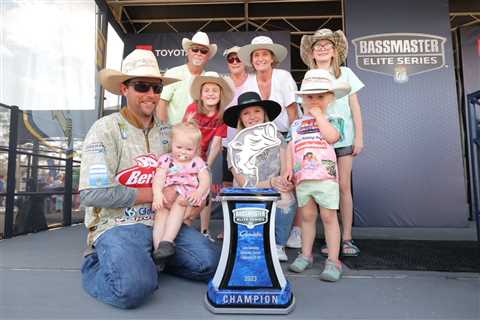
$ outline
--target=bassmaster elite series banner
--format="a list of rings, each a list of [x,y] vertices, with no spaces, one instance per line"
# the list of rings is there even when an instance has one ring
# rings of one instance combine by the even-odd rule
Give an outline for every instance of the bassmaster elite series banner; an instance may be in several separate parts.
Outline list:
[[[348,65],[366,85],[358,94],[364,122],[364,152],[354,160],[353,178],[355,226],[425,227],[462,227],[468,224],[468,215],[462,154],[451,36],[449,25],[448,0],[402,1],[367,0],[361,1],[345,0],[346,34],[349,41]]]

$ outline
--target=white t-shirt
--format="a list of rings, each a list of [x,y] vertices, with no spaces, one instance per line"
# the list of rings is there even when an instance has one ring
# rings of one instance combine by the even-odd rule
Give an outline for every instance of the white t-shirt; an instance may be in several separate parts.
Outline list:
[[[238,104],[238,97],[243,93],[248,91],[247,88],[247,83],[252,80],[250,80],[251,78],[255,79],[255,75],[249,73],[246,80],[245,80],[241,86],[235,87],[232,85],[235,89],[234,90],[234,96],[232,100],[228,106],[224,109],[227,109],[232,106]],[[227,129],[227,137],[223,139],[222,140],[222,144],[224,147],[228,147],[228,143],[233,139],[238,129],[229,127]],[[231,82],[233,84],[233,80],[232,79],[228,78]]]
[[[271,90],[270,97],[266,100],[272,100],[280,104],[282,111],[278,117],[274,121],[279,132],[288,132],[289,128],[288,114],[286,108],[289,105],[296,102],[295,91],[297,91],[297,86],[291,74],[285,70],[275,68],[272,73]],[[255,75],[253,75],[244,82],[245,91],[254,91],[261,95]]]

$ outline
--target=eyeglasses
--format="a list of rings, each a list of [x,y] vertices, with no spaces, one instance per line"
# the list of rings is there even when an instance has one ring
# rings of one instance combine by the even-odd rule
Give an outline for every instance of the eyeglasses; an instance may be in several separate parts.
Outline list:
[[[329,50],[333,48],[334,47],[333,43],[329,42],[324,44],[323,45],[318,43],[313,46],[314,51],[315,50],[319,50],[321,49],[325,50]]]
[[[192,52],[197,53],[199,52],[204,55],[208,54],[209,50],[208,48],[198,47],[192,47],[190,48]]]
[[[154,84],[142,82],[129,82],[128,85],[134,87],[135,91],[142,93],[144,93],[149,92],[150,88],[152,89],[155,94],[159,94],[161,93],[163,88],[163,84],[161,83]]]
[[[227,60],[228,63],[231,64],[236,63],[234,62],[241,63],[241,61],[238,56],[234,56],[236,57],[228,57]]]

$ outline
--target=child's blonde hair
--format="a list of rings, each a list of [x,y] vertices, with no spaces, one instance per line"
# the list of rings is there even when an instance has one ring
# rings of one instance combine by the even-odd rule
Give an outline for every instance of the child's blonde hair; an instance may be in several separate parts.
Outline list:
[[[191,118],[190,118],[185,121],[177,124],[172,127],[172,140],[176,138],[175,137],[179,136],[186,137],[193,141],[197,147],[197,152],[198,152],[200,148],[199,147],[202,135],[202,134],[196,122]]]
[[[224,110],[223,105],[221,102],[223,90],[221,86],[218,84],[214,82],[206,82],[201,85],[200,90],[200,97],[201,97],[201,92],[203,89],[204,85],[208,83],[217,85],[219,87],[220,91],[220,98],[218,103],[217,104],[217,114],[216,118],[222,123],[223,123],[223,114]],[[197,100],[194,102],[197,104],[199,113],[205,115],[207,114],[207,111],[203,102],[201,98]]]

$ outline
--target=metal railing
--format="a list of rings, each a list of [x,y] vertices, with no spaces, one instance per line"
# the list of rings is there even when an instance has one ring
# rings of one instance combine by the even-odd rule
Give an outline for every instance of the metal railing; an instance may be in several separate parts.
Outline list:
[[[17,106],[11,106],[0,103],[0,108],[5,108],[10,110],[9,133],[9,138],[8,146],[0,146],[0,153],[4,152],[8,153],[6,188],[5,192],[0,192],[0,196],[1,204],[5,200],[4,224],[3,237],[10,238],[13,236],[42,230],[54,227],[58,227],[59,224],[49,225],[46,223],[45,212],[42,207],[45,203],[45,199],[49,196],[63,196],[62,219],[60,225],[64,226],[68,226],[72,224],[72,196],[79,193],[73,191],[73,176],[74,168],[79,167],[80,161],[74,160],[74,153],[73,148],[61,149],[54,150],[54,152],[65,156],[54,156],[40,152],[39,146],[41,142],[36,139],[33,140],[33,150],[29,151],[18,147],[19,131],[19,119],[23,118],[23,111]],[[45,188],[41,191],[38,184],[39,181],[38,170],[48,168],[50,166],[39,166],[39,159],[48,159],[64,163],[64,165],[55,167],[64,171],[64,179],[63,186],[58,186],[55,188]],[[23,166],[27,168],[28,176],[26,184],[26,191],[17,191],[18,182],[17,179],[17,170],[20,166],[18,158],[19,155],[27,156],[28,164]],[[30,218],[19,219],[20,214]],[[20,227],[17,226],[20,223],[28,224]],[[28,201],[19,201],[26,197]]]

